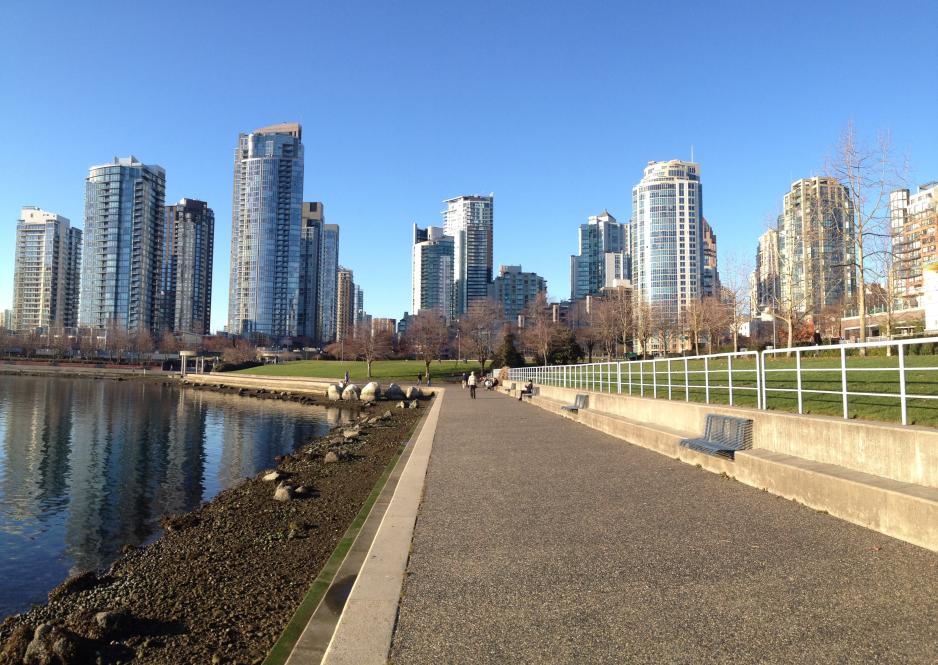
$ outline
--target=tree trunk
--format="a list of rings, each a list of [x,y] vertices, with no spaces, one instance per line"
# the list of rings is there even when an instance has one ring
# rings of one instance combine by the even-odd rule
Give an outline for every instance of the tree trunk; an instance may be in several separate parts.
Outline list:
[[[371,379],[372,377],[372,364],[373,360],[369,358],[366,362],[367,366],[367,378]]]

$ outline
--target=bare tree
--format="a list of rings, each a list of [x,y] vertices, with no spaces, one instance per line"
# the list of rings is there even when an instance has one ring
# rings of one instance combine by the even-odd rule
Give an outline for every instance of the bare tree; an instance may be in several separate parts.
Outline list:
[[[461,338],[469,347],[474,356],[478,361],[483,372],[485,371],[485,364],[492,356],[501,322],[502,316],[501,309],[495,301],[491,299],[476,300],[470,305],[468,311],[460,318],[459,327]]]
[[[422,310],[414,317],[406,333],[409,345],[414,351],[417,357],[423,360],[428,374],[433,360],[439,358],[448,345],[448,330],[443,317],[433,310]]]
[[[699,346],[701,334],[704,329],[705,323],[705,306],[702,300],[697,299],[689,302],[684,308],[682,319],[684,326],[684,332],[690,335],[694,348],[694,355],[700,355],[700,351]]]
[[[751,303],[749,277],[753,267],[733,252],[724,262],[725,268],[721,276],[721,299],[725,304],[729,314],[734,353],[739,351],[739,329],[750,317],[750,307]]]
[[[592,307],[592,329],[598,341],[602,346],[607,358],[615,357],[618,342],[623,339],[623,328],[620,323],[615,302],[609,297],[600,299],[594,301]]]
[[[356,353],[366,362],[367,377],[372,379],[372,365],[374,361],[388,358],[392,351],[392,342],[390,334],[385,330],[373,331],[370,325],[365,322],[359,322],[356,326],[353,341]]]
[[[257,350],[253,343],[245,339],[238,339],[234,341],[233,345],[225,347],[222,353],[222,359],[226,364],[239,365],[250,362],[255,361],[257,357]]]
[[[680,327],[676,317],[672,315],[668,305],[660,304],[652,305],[652,311],[653,331],[659,343],[663,355],[667,356],[676,345],[677,340],[680,335]]]
[[[141,358],[148,360],[155,347],[151,334],[146,328],[141,328],[131,336],[131,347],[135,353],[137,362],[141,362]]]
[[[637,296],[634,302],[633,315],[633,339],[639,344],[643,358],[648,356],[649,343],[653,336],[656,327],[655,316],[656,312],[649,302],[638,296]]]
[[[173,354],[178,353],[181,348],[181,345],[179,341],[172,332],[167,330],[163,334],[159,342],[159,349],[161,353],[168,354]]]
[[[535,355],[543,364],[547,364],[548,356],[556,325],[554,321],[548,305],[546,294],[540,292],[534,300],[530,302],[525,311],[524,320],[524,327],[522,335],[524,343],[534,351]]]
[[[709,346],[708,350],[711,355],[716,352],[720,339],[728,330],[732,317],[726,304],[716,297],[708,297],[701,300],[701,328],[706,334]]]
[[[866,341],[867,294],[866,287],[870,259],[882,249],[876,239],[889,237],[889,195],[901,179],[894,164],[888,132],[879,132],[875,146],[864,143],[857,135],[854,125],[850,121],[837,146],[835,157],[830,160],[829,172],[847,188],[852,204],[853,217],[847,238],[849,243],[847,261],[856,271],[857,310],[859,319],[859,342]]]

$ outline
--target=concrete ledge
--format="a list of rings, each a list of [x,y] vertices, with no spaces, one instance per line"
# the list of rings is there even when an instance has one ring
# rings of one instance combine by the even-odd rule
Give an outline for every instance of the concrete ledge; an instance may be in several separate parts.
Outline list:
[[[689,450],[679,445],[679,441],[700,432],[682,431],[666,426],[641,422],[599,409],[620,396],[602,395],[602,399],[594,399],[595,393],[590,393],[590,407],[575,414],[559,410],[566,402],[556,399],[568,393],[571,397],[576,391],[568,390],[558,393],[555,388],[531,399],[531,403],[550,412],[559,413],[580,423],[635,445],[649,449],[715,473],[724,473],[743,483],[804,504],[850,522],[934,551],[938,551],[938,488],[904,482],[818,461],[789,455],[772,450],[758,449],[736,453],[734,461]],[[800,436],[811,436],[806,424]],[[666,420],[669,410],[663,409],[662,420]]]
[[[415,523],[423,493],[424,482],[442,402],[445,397],[445,390],[439,390],[369,551],[346,602],[345,608],[321,663],[332,665],[385,665],[388,659],[404,575],[408,561]]]
[[[256,375],[229,373],[217,373],[215,374],[190,374],[180,381],[185,384],[220,385],[237,388],[259,389],[307,394],[326,395],[329,386],[337,382],[326,379],[290,377],[280,377]]]

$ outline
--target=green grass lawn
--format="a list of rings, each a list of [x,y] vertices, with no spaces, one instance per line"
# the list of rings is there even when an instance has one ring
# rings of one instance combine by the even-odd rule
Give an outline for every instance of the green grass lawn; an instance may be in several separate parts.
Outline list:
[[[346,371],[350,372],[350,379],[360,383],[367,380],[367,370],[366,363],[362,361],[339,361],[310,360],[289,362],[273,365],[268,365],[242,370],[241,373],[274,376],[309,377],[332,379],[343,379]],[[412,383],[416,382],[418,372],[425,372],[425,366],[422,361],[410,360],[383,360],[374,362],[372,366],[372,379],[376,381],[390,381]],[[470,372],[479,368],[478,362],[459,362],[454,360],[434,361],[431,365],[431,380],[440,381],[455,381],[464,372]]]
[[[729,404],[729,373],[726,359],[710,361],[705,375],[703,360],[688,361],[686,375],[683,358],[673,358],[669,380],[667,362],[662,360],[653,365],[650,361],[623,363],[621,369],[622,392],[661,398],[705,402],[707,394],[705,379],[709,378],[709,402],[719,404]],[[847,391],[858,393],[881,393],[887,396],[848,395],[848,414],[852,418],[901,423],[898,357],[847,357]],[[830,391],[835,394],[802,392],[803,413],[843,417],[842,384],[839,352],[802,357],[802,391]],[[767,408],[798,413],[795,358],[766,356]],[[938,396],[938,355],[906,356],[906,395]],[[755,360],[733,360],[733,404],[740,406],[757,406]],[[614,393],[618,388],[615,363],[567,376],[568,386]],[[938,399],[907,397],[908,424],[938,426]]]

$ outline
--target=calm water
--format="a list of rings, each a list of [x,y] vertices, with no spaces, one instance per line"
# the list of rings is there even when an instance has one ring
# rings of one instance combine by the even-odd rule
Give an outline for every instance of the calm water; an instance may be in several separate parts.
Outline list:
[[[275,456],[292,450],[348,417],[344,411],[176,388],[148,382],[6,376],[0,375],[0,618],[44,600],[49,590],[73,573],[108,565],[125,544],[141,545],[159,534],[158,519],[164,515],[189,510],[240,480],[270,466]]]

